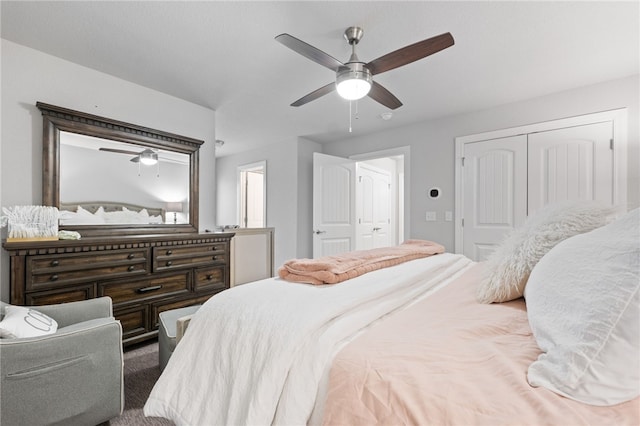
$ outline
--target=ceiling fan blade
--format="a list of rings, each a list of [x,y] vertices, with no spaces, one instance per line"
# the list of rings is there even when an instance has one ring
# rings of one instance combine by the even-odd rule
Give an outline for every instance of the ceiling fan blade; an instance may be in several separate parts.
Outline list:
[[[450,33],[445,33],[440,35],[409,45],[388,54],[382,56],[370,62],[366,65],[373,75],[379,74],[408,64],[438,52],[453,45],[454,39]]]
[[[381,85],[374,81],[372,85],[371,89],[368,94],[369,97],[383,105],[393,110],[403,105],[401,101],[385,88]]]
[[[340,66],[344,66],[344,64],[326,53],[288,34],[284,33],[275,37],[275,40],[287,47],[315,62],[328,68],[336,72]]]
[[[332,82],[308,94],[294,102],[290,105],[296,107],[301,106],[305,104],[321,97],[335,90],[335,84],[336,83]]]
[[[134,155],[138,155],[141,153],[139,152],[131,151],[118,149],[110,148],[106,148],[100,147],[99,150],[102,151],[112,152],[124,154]]]

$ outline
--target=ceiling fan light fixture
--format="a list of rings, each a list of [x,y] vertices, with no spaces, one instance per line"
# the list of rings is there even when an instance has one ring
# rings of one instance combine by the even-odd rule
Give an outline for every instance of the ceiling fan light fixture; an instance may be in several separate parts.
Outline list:
[[[157,163],[158,161],[158,154],[154,152],[151,150],[146,150],[141,153],[140,154],[140,162],[145,165],[153,165]]]
[[[357,100],[366,96],[370,91],[372,83],[372,77],[370,71],[361,63],[349,63],[348,66],[341,69],[337,72],[336,81],[336,89],[339,95],[346,100]]]

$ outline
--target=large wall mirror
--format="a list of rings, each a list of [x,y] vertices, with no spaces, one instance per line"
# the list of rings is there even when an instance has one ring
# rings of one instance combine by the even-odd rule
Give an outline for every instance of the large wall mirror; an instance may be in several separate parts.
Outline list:
[[[38,102],[37,106],[43,114],[43,204],[60,208],[60,229],[79,231],[82,236],[96,236],[188,232],[198,232],[198,151],[202,141]]]

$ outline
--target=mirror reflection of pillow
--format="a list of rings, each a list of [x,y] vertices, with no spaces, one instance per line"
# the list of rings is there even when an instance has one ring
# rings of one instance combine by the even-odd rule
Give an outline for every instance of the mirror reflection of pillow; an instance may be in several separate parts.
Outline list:
[[[117,224],[149,224],[149,216],[146,208],[139,212],[133,210],[127,209],[124,205],[121,211],[106,212],[103,214],[106,223]]]
[[[73,224],[73,220],[74,220],[77,214],[73,212],[66,210],[60,210],[59,215],[59,224],[62,225]]]
[[[137,211],[137,216],[140,221],[139,223],[149,223],[149,214],[146,208],[143,208],[143,209],[138,212]]]
[[[148,221],[149,224],[162,224],[164,223],[163,219],[161,215],[150,215]]]
[[[76,211],[77,215],[82,216],[94,216],[94,214],[89,211],[78,205]]]
[[[528,381],[533,386],[542,386],[567,397],[588,404],[603,406],[618,404],[639,396],[640,387],[640,209],[636,209],[612,223],[587,233],[572,237],[560,243],[548,252],[533,269],[524,293],[531,330],[543,353],[528,368]]]
[[[127,211],[112,211],[110,212],[105,212],[103,215],[106,223],[113,224],[124,224],[133,223],[131,214]]]
[[[104,223],[104,219],[93,214],[80,206],[78,206],[75,213],[73,212],[69,212],[65,213],[65,219],[62,221],[61,219],[61,224],[66,225],[83,225],[102,224]]]
[[[105,213],[106,213],[103,206],[99,206],[95,213],[94,212],[94,216],[99,217],[104,217]]]

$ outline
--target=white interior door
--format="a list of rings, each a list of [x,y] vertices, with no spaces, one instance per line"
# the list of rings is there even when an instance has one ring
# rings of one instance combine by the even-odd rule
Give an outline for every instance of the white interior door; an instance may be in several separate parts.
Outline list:
[[[527,135],[515,136],[464,144],[464,161],[463,172],[464,202],[463,207],[464,231],[463,254],[476,261],[484,260],[502,240],[509,231],[525,221],[527,210]]]
[[[390,172],[363,164],[357,164],[356,200],[356,214],[357,218],[356,229],[356,246],[357,250],[390,246],[390,230],[391,216],[390,212],[391,202],[391,177]]]
[[[456,222],[456,251],[476,259],[484,257],[483,252],[488,253],[490,249],[479,232],[490,231],[491,227],[479,226],[487,219],[481,219],[481,215],[489,216],[496,215],[496,210],[482,212],[481,199],[491,200],[496,197],[491,186],[484,189],[476,187],[485,173],[493,179],[503,180],[509,177],[511,169],[506,168],[506,174],[491,177],[495,167],[484,167],[488,172],[484,173],[472,158],[486,155],[498,141],[509,142],[505,149],[513,149],[520,154],[524,145],[524,164],[518,157],[514,163],[515,172],[513,185],[525,198],[525,211],[529,215],[549,204],[571,200],[596,200],[608,205],[626,206],[627,181],[627,109],[619,109],[562,119],[456,138],[456,157],[467,161],[456,162],[456,216],[462,219]],[[498,183],[495,187],[499,193],[505,192]],[[505,234],[497,226],[499,239]],[[486,210],[492,203],[484,200]],[[515,205],[520,206],[522,201],[518,198]],[[514,225],[520,224],[516,215]],[[501,207],[510,207],[508,202]]]
[[[352,160],[318,153],[314,153],[313,190],[313,234],[313,258],[347,252],[353,250],[355,246],[355,186],[356,162]]]
[[[528,214],[532,213],[548,204],[573,200],[596,200],[608,205],[613,204],[613,153],[610,142],[613,137],[613,123],[609,121],[530,134],[528,141]]]
[[[264,174],[260,171],[248,171],[246,175],[246,205],[245,209],[246,215],[245,228],[259,228],[264,226]]]

